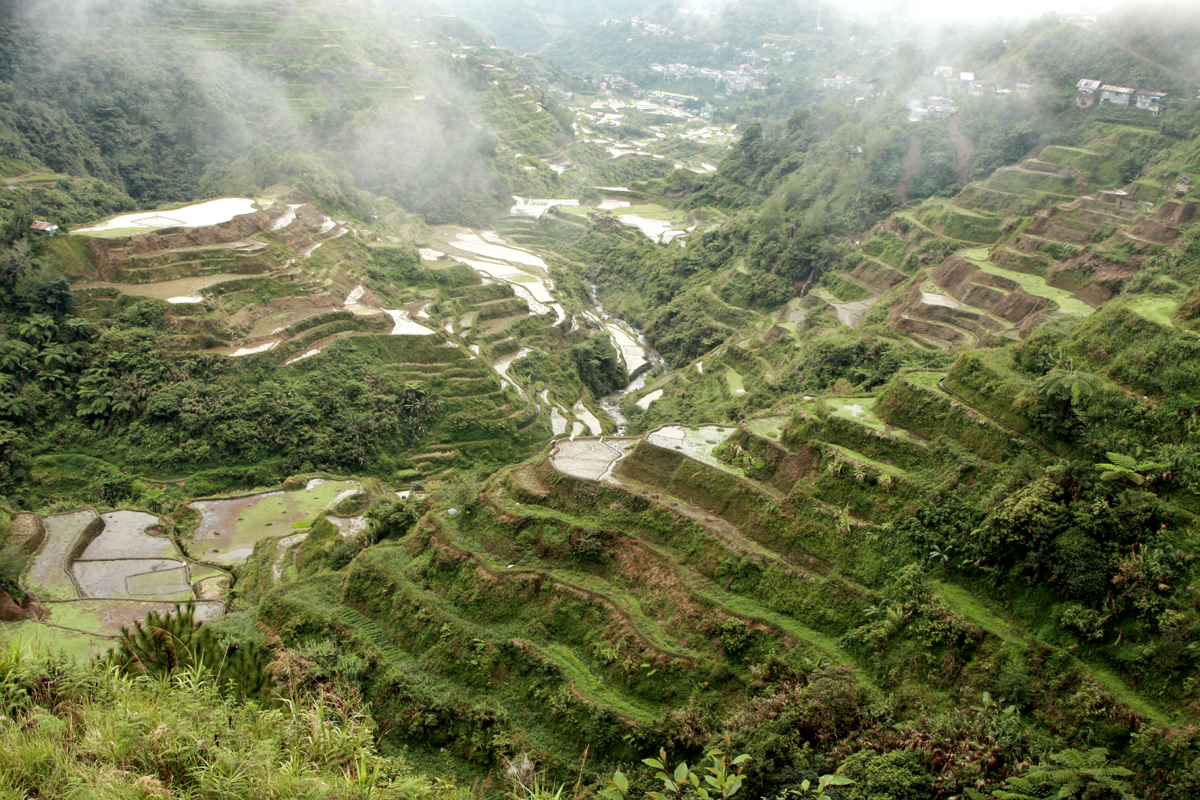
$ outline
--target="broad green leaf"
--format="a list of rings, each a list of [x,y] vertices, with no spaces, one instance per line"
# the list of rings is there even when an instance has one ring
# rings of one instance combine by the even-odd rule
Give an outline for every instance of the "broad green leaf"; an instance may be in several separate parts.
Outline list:
[[[620,770],[614,772],[613,777],[613,782],[618,788],[622,794],[627,794],[629,789],[629,784],[627,778]]]
[[[688,770],[686,762],[680,762],[674,771],[674,778],[676,782],[681,782],[687,778]]]

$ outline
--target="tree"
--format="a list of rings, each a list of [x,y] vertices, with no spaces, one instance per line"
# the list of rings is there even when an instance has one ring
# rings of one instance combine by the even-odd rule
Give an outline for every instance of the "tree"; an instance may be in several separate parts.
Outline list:
[[[998,800],[1054,800],[1082,797],[1105,797],[1133,800],[1134,796],[1125,779],[1133,774],[1129,769],[1108,764],[1107,749],[1094,748],[1083,753],[1075,748],[1051,754],[1048,761],[1031,767],[1025,774],[1009,778],[1004,788],[995,790],[994,795]]]
[[[1096,464],[1096,469],[1102,472],[1101,480],[1123,480],[1140,487],[1145,485],[1150,481],[1144,473],[1155,473],[1163,470],[1163,465],[1152,461],[1140,461],[1132,456],[1108,451],[1106,455],[1110,462]]]

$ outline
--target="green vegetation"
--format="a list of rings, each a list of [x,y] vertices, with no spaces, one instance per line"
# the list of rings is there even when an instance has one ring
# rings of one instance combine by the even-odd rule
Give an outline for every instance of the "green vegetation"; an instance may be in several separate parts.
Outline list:
[[[912,123],[901,99],[951,93],[896,17],[848,20],[826,8],[827,30],[812,32],[815,6],[741,1],[714,17],[664,7],[638,23],[584,24],[627,12],[581,6],[547,50],[588,77],[493,47],[462,21],[417,4],[394,13],[372,3],[155,2],[112,6],[83,26],[0,13],[0,338],[0,613],[9,645],[0,654],[0,785],[15,796],[370,797],[656,800],[1086,797],[1184,800],[1197,794],[1200,619],[1196,570],[1200,505],[1200,288],[1196,113],[1176,36],[1038,21],[1022,29],[926,32],[931,48],[1013,92],[952,93],[957,111]],[[232,195],[260,198],[257,211],[214,226],[44,237],[28,230],[32,218],[70,226],[120,212]],[[1083,75],[1170,91],[1164,112],[1075,105],[1074,84]],[[649,62],[722,68],[749,62],[759,90],[670,75]],[[662,245],[617,218],[626,212],[673,225],[680,238]],[[547,42],[532,11],[504,35]],[[543,214],[497,216],[517,193]],[[859,76],[853,87],[820,86],[827,73]],[[111,509],[141,521],[124,539]],[[1143,59],[1158,41],[1175,60]]]

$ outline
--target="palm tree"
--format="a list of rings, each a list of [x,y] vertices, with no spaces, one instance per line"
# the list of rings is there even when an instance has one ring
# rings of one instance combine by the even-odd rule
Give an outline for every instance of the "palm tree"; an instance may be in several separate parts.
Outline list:
[[[0,416],[12,418],[21,417],[28,412],[28,407],[21,395],[17,394],[0,393]]]
[[[143,499],[151,510],[157,512],[161,511],[167,500],[167,493],[165,489],[161,487],[152,487],[145,490],[142,494]]]

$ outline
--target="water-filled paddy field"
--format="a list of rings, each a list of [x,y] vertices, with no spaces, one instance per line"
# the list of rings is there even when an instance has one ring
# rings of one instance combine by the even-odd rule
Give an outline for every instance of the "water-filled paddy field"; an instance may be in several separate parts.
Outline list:
[[[122,215],[86,227],[75,229],[73,233],[100,233],[131,229],[141,233],[151,229],[174,227],[198,227],[215,225],[232,220],[235,216],[252,213],[257,209],[255,201],[247,198],[223,198],[169,210],[157,211],[143,211]]]
[[[741,475],[743,471],[718,459],[712,452],[737,430],[732,426],[710,425],[691,427],[676,425],[666,425],[648,433],[646,437],[648,441],[660,447],[676,450],[701,462],[727,472]]]
[[[193,536],[193,553],[206,560],[235,564],[245,560],[251,553],[256,542],[265,537],[290,535],[295,529],[308,527],[319,514],[332,508],[343,499],[362,490],[358,481],[331,481],[314,479],[303,489],[292,491],[278,491],[230,499],[195,501],[191,506],[201,511],[202,518]]]
[[[160,519],[144,512],[121,510],[100,515],[93,508],[44,517],[47,535],[24,579],[24,585],[41,599],[49,614],[39,622],[28,621],[5,625],[11,634],[78,657],[89,657],[113,645],[122,629],[145,617],[152,610],[166,612],[196,596],[193,582],[225,580],[225,574],[215,569],[187,564],[170,539],[149,533]],[[208,619],[218,616],[225,605],[218,599],[197,602],[197,618]]]

